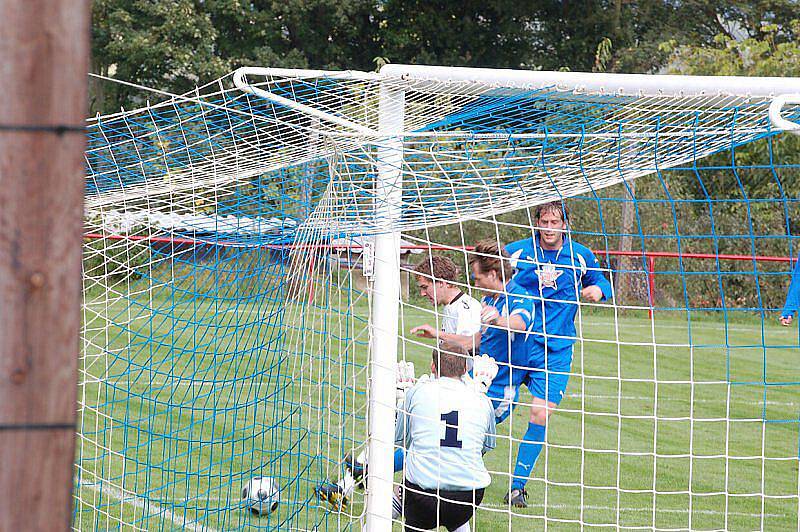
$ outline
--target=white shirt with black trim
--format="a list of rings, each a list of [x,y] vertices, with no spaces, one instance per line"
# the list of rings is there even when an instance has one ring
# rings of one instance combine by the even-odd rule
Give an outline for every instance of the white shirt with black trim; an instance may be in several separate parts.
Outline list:
[[[488,398],[461,380],[444,377],[424,381],[411,388],[406,394],[403,409],[398,415],[396,427],[395,442],[407,450],[405,465],[405,478],[423,488],[459,491],[466,491],[484,488],[489,485],[491,478],[483,462],[482,454],[496,446],[496,431],[494,410]]]
[[[480,331],[481,325],[481,310],[482,306],[480,302],[474,298],[460,291],[459,294],[448,304],[443,307],[442,316],[442,331],[448,333],[467,336],[471,336]]]

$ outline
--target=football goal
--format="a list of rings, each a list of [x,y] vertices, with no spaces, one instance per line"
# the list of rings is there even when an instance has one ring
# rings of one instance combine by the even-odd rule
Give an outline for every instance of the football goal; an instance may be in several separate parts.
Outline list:
[[[522,329],[483,323],[506,334],[508,349],[493,355],[503,375],[521,376],[496,399],[496,445],[481,458],[492,479],[469,522],[473,530],[579,529],[784,529],[800,527],[800,372],[798,327],[778,323],[798,248],[800,225],[800,112],[800,79],[623,75],[386,65],[378,74],[246,67],[188,94],[174,95],[138,88],[142,107],[88,120],[82,339],[73,528],[226,530],[247,527],[275,530],[400,530],[405,516],[392,517],[392,497],[405,478],[395,462],[396,362],[414,362],[418,374],[428,373],[436,340],[410,332],[425,323],[441,331],[445,318],[442,301],[421,296],[417,267],[440,255],[456,266],[451,279],[429,279],[489,304],[507,295],[513,274],[530,309]],[[546,375],[544,397],[553,404],[523,479],[517,460],[529,443],[537,376]],[[350,475],[355,456],[366,464],[366,474],[344,487],[337,505],[319,498],[319,486]],[[487,289],[473,268],[481,256],[510,269],[499,290]],[[539,360],[510,357],[513,341],[539,345]],[[543,245],[543,212],[556,213],[555,243]],[[437,429],[449,443],[458,429],[444,413]]]

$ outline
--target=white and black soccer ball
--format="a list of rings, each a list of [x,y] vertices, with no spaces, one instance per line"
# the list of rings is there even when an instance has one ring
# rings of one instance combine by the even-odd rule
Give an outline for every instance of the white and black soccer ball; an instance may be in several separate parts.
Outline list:
[[[267,515],[273,512],[278,508],[280,493],[278,485],[276,481],[270,477],[254,477],[245,485],[242,491],[242,497],[247,508],[255,515]]]

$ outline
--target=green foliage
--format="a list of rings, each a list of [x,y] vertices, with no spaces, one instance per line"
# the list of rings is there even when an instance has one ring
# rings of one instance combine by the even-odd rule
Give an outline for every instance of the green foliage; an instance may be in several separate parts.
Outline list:
[[[748,11],[746,20],[755,26],[750,37],[737,40],[726,34],[716,35],[713,46],[682,45],[677,47],[673,40],[663,44],[662,49],[672,54],[669,72],[692,75],[764,76],[800,76],[800,42],[796,39],[800,34],[800,19],[795,19],[783,24],[770,22],[775,17],[763,15],[758,25],[753,18],[760,12]],[[775,164],[796,166],[800,164],[800,138],[793,135],[782,135],[773,141],[753,143],[736,151],[733,160],[722,161],[718,156],[714,162],[732,164],[740,168],[759,164],[766,165]],[[752,198],[780,198],[785,195],[796,199],[800,188],[800,176],[790,168],[784,169],[779,168],[768,172],[763,171],[743,170],[738,177],[742,181],[742,194]],[[765,4],[783,4],[780,2],[756,2],[754,6]],[[781,187],[776,187],[777,180],[781,182]]]
[[[291,0],[279,3],[265,0],[178,0],[167,2],[148,0],[98,0],[93,3],[92,71],[96,73],[172,92],[184,92],[244,65],[263,65],[285,67],[351,68],[369,71],[374,56],[379,55],[375,21],[379,4],[370,0]],[[131,98],[137,91],[116,85],[110,87],[101,82],[92,85],[92,112],[117,111],[120,105],[130,106],[144,103]]]
[[[98,0],[93,3],[92,67],[94,72],[149,86],[181,92],[191,89],[201,81],[213,79],[226,71],[228,66],[215,52],[214,43],[218,34],[208,14],[199,9],[193,0],[178,0],[170,2],[155,2],[148,0]],[[120,105],[136,105],[144,102],[129,99],[136,90],[116,84],[111,85],[102,83],[94,84],[92,110],[99,112],[118,109]]]
[[[800,35],[800,19],[789,21],[788,26],[779,26],[775,24],[764,24],[760,29],[760,35],[739,40],[733,38],[725,34],[719,34],[715,37],[713,46],[677,45],[673,39],[661,44],[661,49],[672,54],[672,60],[669,70],[674,73],[694,75],[765,76],[800,76],[800,42],[794,39],[788,40],[784,38],[786,34]]]
[[[613,49],[612,42],[609,38],[604,38],[599,42],[595,55],[595,64],[593,70],[596,72],[604,72],[610,59],[611,59]]]
[[[534,66],[532,59],[535,33],[532,29],[537,21],[535,8],[527,3],[507,0],[489,2],[474,0],[458,2],[431,2],[424,0],[388,0],[383,3],[382,16],[383,29],[381,36],[384,55],[394,62],[501,68],[521,68]]]
[[[420,0],[199,0],[96,0],[93,4],[92,72],[173,92],[184,92],[243,65],[370,70],[387,62],[502,68],[521,68],[580,71],[657,72],[672,59],[675,49],[682,54],[690,47],[710,51],[704,62],[711,67],[725,48],[737,49],[736,39],[743,39],[754,54],[744,61],[755,64],[769,56],[759,70],[772,71],[785,61],[797,65],[796,46],[798,26],[789,22],[797,16],[797,4],[791,0],[699,0],[640,2],[629,0],[543,0],[531,3],[509,0],[446,2],[434,3]],[[93,112],[109,112],[139,104],[130,88],[92,83]],[[697,56],[696,68],[704,67]]]

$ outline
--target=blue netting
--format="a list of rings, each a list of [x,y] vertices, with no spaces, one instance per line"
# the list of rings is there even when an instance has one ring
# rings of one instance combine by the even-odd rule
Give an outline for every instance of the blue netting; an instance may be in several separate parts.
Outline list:
[[[366,436],[368,286],[354,267],[363,264],[359,247],[333,251],[330,245],[388,229],[374,214],[379,141],[351,139],[295,110],[236,92],[223,92],[196,101],[178,101],[137,112],[98,119],[88,130],[87,225],[93,235],[86,243],[80,433],[74,526],[101,529],[243,528],[326,530],[357,527],[363,494],[341,515],[317,503],[313,487],[339,473],[341,455],[359,450]],[[581,421],[551,435],[552,452],[589,448],[574,465],[585,479],[599,469],[619,468],[626,457],[646,455],[654,464],[643,489],[623,486],[625,474],[602,477],[590,505],[613,508],[617,518],[565,515],[564,522],[687,529],[691,519],[677,511],[660,521],[655,492],[706,492],[658,485],[655,477],[659,456],[682,464],[664,474],[676,486],[688,482],[682,468],[708,456],[729,461],[797,456],[800,376],[793,361],[800,343],[797,332],[776,326],[792,264],[759,258],[797,256],[796,225],[800,219],[798,142],[770,129],[763,102],[738,102],[714,107],[652,105],[645,114],[629,111],[643,101],[629,97],[573,97],[549,90],[492,91],[465,99],[413,127],[403,138],[401,227],[412,242],[460,249],[488,236],[506,243],[532,234],[529,206],[553,199],[570,200],[572,237],[597,251],[618,291],[612,306],[583,309],[571,393],[564,404]],[[273,93],[350,120],[363,112],[352,101],[327,99],[328,94],[348,89],[342,81],[322,80],[300,83],[274,82]],[[282,488],[277,512],[263,519],[248,515],[241,500],[241,487],[253,476],[272,476]],[[797,523],[797,472],[776,482],[773,498],[790,501],[776,527]],[[618,494],[638,491],[654,498],[642,517],[620,518]],[[403,307],[401,331],[429,318],[412,294]],[[746,444],[734,440],[738,428],[763,423],[782,427]],[[531,498],[579,481],[546,471]],[[425,368],[430,348],[403,337],[400,353]],[[692,439],[711,439],[701,453],[666,435],[683,430]],[[648,448],[626,451],[618,441],[649,430]],[[626,424],[644,417],[662,430],[638,426],[628,434]],[[594,464],[592,453],[620,458],[610,466]],[[708,519],[697,526],[722,529],[732,523]],[[520,515],[544,518],[541,504]],[[409,110],[425,106],[409,91]],[[318,132],[323,138],[315,152],[307,146]],[[466,269],[466,252],[449,252]],[[498,457],[495,468],[503,472],[508,464]],[[510,526],[490,519],[484,527]],[[553,493],[556,507],[568,497]],[[705,475],[697,465],[694,482]]]

